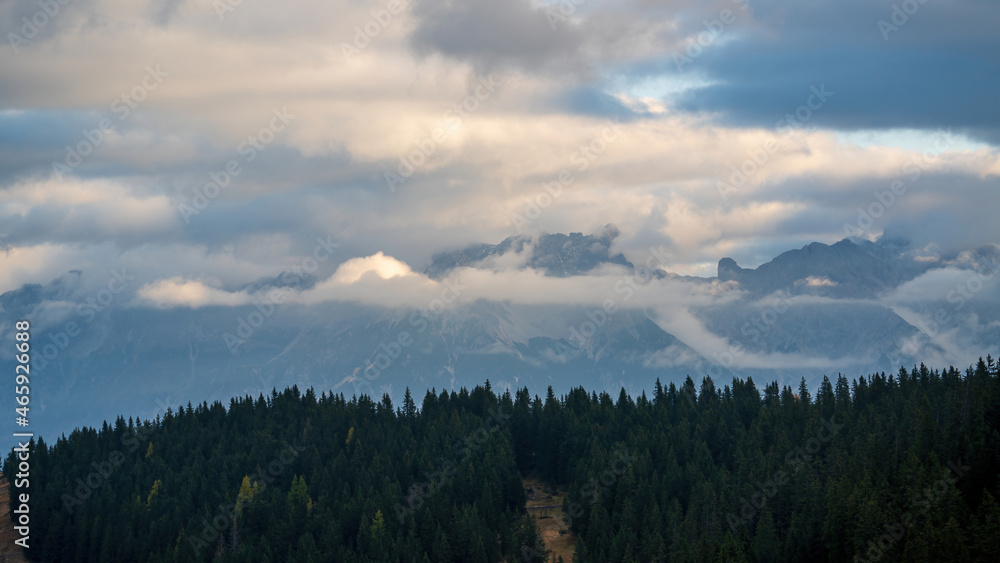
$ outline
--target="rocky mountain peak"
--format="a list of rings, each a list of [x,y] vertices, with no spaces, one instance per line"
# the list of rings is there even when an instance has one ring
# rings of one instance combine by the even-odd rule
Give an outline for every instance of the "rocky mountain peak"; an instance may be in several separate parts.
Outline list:
[[[484,244],[473,245],[460,250],[436,255],[424,272],[429,276],[438,280],[454,268],[473,265],[492,256],[502,255],[510,251],[521,252],[525,250],[526,245],[530,246],[530,254],[526,266],[545,271],[547,276],[564,277],[584,274],[602,264],[609,263],[632,267],[623,254],[610,254],[610,247],[621,231],[614,224],[609,224],[587,236],[581,232],[542,234],[533,239],[527,236],[511,237],[496,245]]]
[[[720,260],[718,266],[718,278],[722,281],[727,281],[738,280],[739,274],[744,270],[739,267],[736,261],[731,258],[727,257]]]

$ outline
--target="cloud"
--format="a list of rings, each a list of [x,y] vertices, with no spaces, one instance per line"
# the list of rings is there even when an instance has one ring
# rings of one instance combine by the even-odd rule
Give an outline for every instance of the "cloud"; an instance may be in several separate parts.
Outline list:
[[[138,295],[142,300],[160,308],[177,307],[183,307],[196,308],[208,306],[237,306],[251,303],[251,296],[243,292],[228,292],[215,287],[211,287],[201,280],[188,280],[178,277],[157,281],[143,287],[138,291]]]
[[[20,182],[0,192],[0,217],[4,222],[11,243],[18,243],[102,241],[109,238],[126,237],[142,237],[166,233],[174,229],[177,215],[166,196],[154,193],[148,194],[115,181],[101,180],[81,180],[71,177],[64,180],[53,178],[45,180]]]
[[[564,55],[578,47],[582,39],[571,27],[551,28],[546,19],[544,11],[533,7],[526,0],[503,0],[499,1],[477,0],[466,2],[416,0],[413,9],[417,24],[411,37],[418,49],[432,49],[454,57],[479,59],[488,64],[512,60],[527,63],[542,61],[554,55]]]
[[[947,308],[958,310],[964,307],[964,304],[973,299],[995,300],[994,289],[998,287],[998,265],[987,262],[977,269],[947,267],[934,269],[898,287],[883,298],[884,302],[895,305],[918,304],[928,303],[935,304],[948,303]]]
[[[589,0],[552,26],[550,15],[560,6],[516,0],[459,2],[419,0],[391,18],[358,54],[346,60],[342,51],[385,5],[384,1],[303,2],[291,11],[246,1],[221,19],[208,3],[72,2],[21,52],[0,51],[0,232],[7,234],[0,257],[0,288],[47,282],[74,268],[103,273],[125,263],[147,284],[170,279],[218,279],[224,292],[281,273],[310,255],[315,237],[335,234],[343,252],[322,265],[316,275],[331,284],[320,300],[345,289],[330,278],[344,260],[383,254],[420,273],[435,253],[476,243],[496,243],[517,232],[511,216],[524,213],[564,171],[573,177],[531,223],[530,232],[589,232],[612,221],[623,229],[615,248],[634,260],[650,246],[670,246],[673,272],[713,276],[719,258],[730,255],[749,268],[813,241],[832,243],[899,178],[907,190],[869,226],[864,237],[901,236],[922,247],[935,242],[941,255],[997,241],[990,212],[999,203],[1000,151],[979,142],[994,125],[996,106],[986,93],[993,91],[996,12],[979,3],[954,0],[926,4],[886,43],[875,24],[891,7],[854,0],[832,6],[761,0],[743,11],[734,1],[707,5],[681,0],[629,3]],[[341,283],[367,302],[426,303],[443,289],[415,274],[384,278],[369,270],[370,287]],[[494,277],[466,274],[506,297],[506,284],[526,284],[534,299],[593,301],[606,289],[562,286],[499,268]],[[799,133],[775,131],[775,122],[808,100],[811,86],[825,84],[835,94]],[[73,172],[57,179],[51,169],[103,119],[111,120],[115,129]],[[189,223],[177,213],[232,159],[244,170]],[[689,46],[724,9],[735,10],[737,18],[683,72],[670,57]],[[930,160],[904,131],[930,131],[951,126],[958,141]],[[459,121],[449,112],[475,92],[481,77],[493,70],[506,80]],[[282,106],[298,117],[249,160],[245,151]],[[434,149],[395,192],[388,189],[384,175],[421,146]],[[149,66],[169,74],[125,115],[112,109],[143,84]],[[892,133],[885,143],[868,143],[841,133],[855,128]],[[745,166],[754,171],[724,199],[717,186]],[[611,115],[620,117],[621,135],[613,142],[596,142]],[[0,9],[12,23],[38,8],[5,2]],[[426,144],[437,127],[447,128],[445,140]],[[403,286],[415,297],[379,296]],[[921,166],[918,178],[904,170],[916,160]]]
[[[833,358],[796,353],[784,353],[749,350],[743,342],[734,342],[724,336],[712,332],[706,326],[687,306],[659,306],[653,319],[662,329],[678,338],[711,363],[708,373],[713,373],[722,368],[728,370],[751,369],[819,369],[844,368],[854,364],[867,365],[871,364],[871,359],[861,358]]]
[[[758,31],[708,50],[692,64],[712,84],[691,90],[676,98],[676,107],[685,111],[711,112],[730,124],[768,127],[806,102],[810,86],[826,85],[836,96],[809,120],[809,127],[827,127],[841,130],[956,127],[995,145],[1000,141],[1000,108],[990,102],[988,93],[1000,85],[1000,62],[989,55],[998,47],[997,35],[989,30],[1000,23],[1000,12],[975,0],[946,0],[924,4],[887,38],[879,31],[878,22],[891,20],[892,3],[855,0],[834,4],[804,3],[765,0],[752,4]]]
[[[796,284],[806,285],[808,287],[829,287],[836,286],[837,282],[832,281],[827,277],[810,276],[802,280],[799,280]]]
[[[594,269],[586,275],[555,277],[523,265],[523,257],[515,254],[513,259],[506,255],[474,267],[457,268],[439,281],[414,272],[408,264],[379,252],[370,256],[350,259],[342,263],[328,277],[305,289],[291,287],[282,289],[281,302],[310,305],[327,302],[350,302],[381,307],[401,307],[425,310],[433,306],[448,308],[466,306],[485,301],[537,306],[544,305],[604,307],[610,304],[619,309],[638,309],[682,302],[695,306],[723,304],[739,298],[741,293],[724,284],[695,282],[673,279],[649,279],[622,266],[607,264]],[[138,304],[151,304],[161,308],[180,307],[235,306],[270,297],[266,288],[254,293],[234,288],[239,284],[210,278],[196,279],[175,276],[146,282],[137,293]]]
[[[153,23],[160,26],[165,26],[169,24],[171,19],[175,16],[185,0],[152,0],[149,2],[150,18]]]
[[[384,280],[390,279],[401,276],[411,276],[415,275],[409,266],[389,256],[385,256],[381,251],[372,256],[348,260],[339,267],[331,279],[332,282],[347,285],[356,283],[368,274],[372,274]]]

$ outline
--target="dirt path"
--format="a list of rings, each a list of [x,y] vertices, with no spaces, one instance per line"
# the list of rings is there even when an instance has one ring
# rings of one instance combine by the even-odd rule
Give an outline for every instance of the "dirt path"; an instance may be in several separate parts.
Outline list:
[[[10,518],[9,507],[9,483],[1,473],[0,476],[0,563],[28,563],[22,552],[22,548],[13,543],[20,537],[13,529],[14,525]]]
[[[535,520],[545,544],[546,549],[550,551],[548,559],[561,557],[565,563],[572,563],[577,539],[570,531],[564,528],[564,520],[562,510],[562,502],[566,492],[561,492],[551,495],[544,492],[545,486],[536,478],[525,478],[521,480],[526,490],[533,489],[534,493],[527,501],[526,508]]]

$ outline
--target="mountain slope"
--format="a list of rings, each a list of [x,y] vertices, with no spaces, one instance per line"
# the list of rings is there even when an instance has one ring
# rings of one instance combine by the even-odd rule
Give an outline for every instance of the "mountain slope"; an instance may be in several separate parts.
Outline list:
[[[995,248],[944,259],[920,260],[903,244],[894,241],[818,243],[785,253],[754,269],[743,269],[730,259],[721,260],[718,279],[665,275],[634,283],[646,293],[630,302],[618,292],[636,271],[613,246],[618,231],[611,225],[594,234],[543,235],[536,240],[515,238],[436,257],[426,270],[431,277],[448,276],[457,268],[496,267],[490,260],[501,257],[508,268],[536,268],[552,280],[586,282],[594,270],[634,272],[597,278],[620,309],[607,316],[600,305],[543,305],[483,300],[456,305],[438,313],[403,307],[390,308],[344,302],[278,306],[258,325],[248,326],[256,306],[152,307],[123,294],[101,310],[85,307],[80,272],[71,272],[46,285],[31,285],[0,295],[0,315],[10,319],[31,318],[34,328],[33,426],[44,435],[58,434],[81,424],[98,424],[116,411],[154,418],[180,399],[217,401],[295,384],[377,397],[387,393],[398,402],[405,387],[451,389],[489,379],[499,387],[553,385],[558,391],[582,383],[614,393],[621,387],[636,395],[655,379],[680,383],[688,376],[725,375],[792,384],[805,376],[809,382],[835,370],[856,374],[895,369],[929,358],[939,363],[954,362],[968,349],[994,351],[1000,331],[1000,306],[995,285],[985,287],[958,310],[941,295],[914,304],[884,299],[886,295],[926,273],[975,276],[974,266],[996,259]],[[243,288],[285,287],[281,276],[252,283]],[[930,332],[924,319],[941,318],[942,311],[949,317]],[[310,277],[289,291],[312,288],[320,282]],[[64,327],[75,322],[79,331],[68,337]],[[0,357],[9,358],[13,351],[3,348]],[[657,291],[682,288],[659,297]]]

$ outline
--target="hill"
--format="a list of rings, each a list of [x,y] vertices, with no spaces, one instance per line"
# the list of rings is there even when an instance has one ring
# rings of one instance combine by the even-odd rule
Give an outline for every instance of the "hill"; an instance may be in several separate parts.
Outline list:
[[[689,377],[681,386],[655,384],[653,397],[591,392],[579,387],[558,398],[550,387],[543,398],[523,389],[496,394],[489,382],[473,389],[426,394],[419,409],[408,393],[398,409],[387,395],[378,401],[290,388],[264,396],[171,409],[154,421],[119,418],[99,429],[81,428],[49,445],[40,440],[32,445],[34,547],[26,555],[38,561],[339,561],[543,561],[547,547],[527,510],[522,476],[542,484],[563,501],[559,521],[546,532],[576,537],[576,555],[582,562],[681,561],[991,561],[1000,524],[997,499],[1000,470],[1000,377],[992,357],[964,371],[917,368],[855,379],[824,379],[815,391],[770,383],[761,390],[750,380],[735,379],[721,389],[708,377],[697,387]],[[3,467],[8,480],[15,470],[12,451]]]

